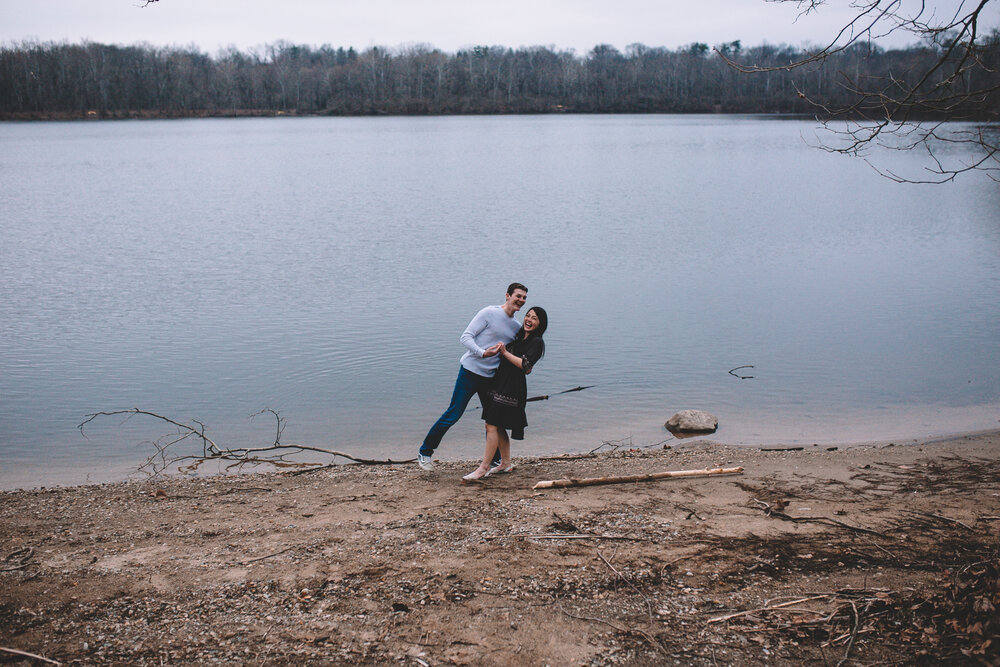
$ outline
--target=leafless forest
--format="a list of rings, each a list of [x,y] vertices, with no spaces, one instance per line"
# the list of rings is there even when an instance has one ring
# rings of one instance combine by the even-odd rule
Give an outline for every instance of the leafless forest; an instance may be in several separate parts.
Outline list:
[[[230,48],[211,57],[196,48],[26,42],[0,46],[0,118],[153,117],[290,114],[313,115],[573,113],[814,113],[825,108],[865,112],[865,91],[947,88],[962,101],[946,110],[949,118],[996,120],[1000,106],[1000,32],[995,30],[968,49],[945,52],[931,42],[889,51],[859,42],[818,62],[798,67],[788,67],[809,57],[808,51],[787,46],[695,43],[677,50],[633,44],[624,51],[602,44],[584,54],[542,46],[517,48],[484,45],[450,54],[426,45],[365,49],[316,47],[280,42],[246,52]],[[991,99],[961,97],[962,92],[990,90]],[[764,71],[741,72],[740,67]]]

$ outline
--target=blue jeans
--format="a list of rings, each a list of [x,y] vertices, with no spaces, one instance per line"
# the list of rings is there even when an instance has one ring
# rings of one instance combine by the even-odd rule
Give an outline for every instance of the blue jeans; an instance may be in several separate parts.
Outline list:
[[[441,441],[447,430],[459,420],[465,411],[469,402],[474,394],[478,394],[481,402],[485,404],[486,393],[493,378],[476,374],[460,366],[450,405],[428,432],[419,450],[420,454],[430,457]]]

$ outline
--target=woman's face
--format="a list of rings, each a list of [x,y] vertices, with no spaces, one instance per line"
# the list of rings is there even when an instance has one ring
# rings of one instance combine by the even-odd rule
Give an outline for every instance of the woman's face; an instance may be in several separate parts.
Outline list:
[[[523,321],[523,326],[526,333],[530,333],[538,327],[539,323],[539,319],[533,309],[530,309],[526,314]]]

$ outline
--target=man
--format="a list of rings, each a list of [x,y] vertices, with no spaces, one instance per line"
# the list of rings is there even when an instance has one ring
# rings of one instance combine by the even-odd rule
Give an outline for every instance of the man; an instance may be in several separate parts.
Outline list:
[[[498,366],[500,345],[510,343],[521,326],[520,322],[513,315],[522,308],[526,300],[527,288],[516,282],[508,285],[505,302],[502,306],[488,306],[479,311],[459,338],[468,351],[461,357],[461,364],[449,407],[429,430],[418,452],[417,461],[420,468],[428,471],[433,470],[432,456],[447,430],[458,421],[464,412],[473,394],[479,394],[481,403],[485,403],[485,393]]]

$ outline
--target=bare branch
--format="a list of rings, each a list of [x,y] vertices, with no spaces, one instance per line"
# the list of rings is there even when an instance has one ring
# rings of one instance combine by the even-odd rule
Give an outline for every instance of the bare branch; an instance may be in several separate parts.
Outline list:
[[[42,661],[48,664],[57,665],[61,665],[62,663],[37,654],[6,647],[0,647],[0,652],[2,652],[23,657],[25,657]]]
[[[171,469],[176,469],[182,472],[193,472],[206,462],[215,461],[226,464],[226,471],[239,470],[248,465],[269,465],[274,467],[309,468],[319,465],[315,462],[306,462],[294,459],[296,455],[307,453],[319,454],[335,459],[339,457],[355,463],[373,465],[408,463],[414,459],[398,461],[390,459],[376,460],[357,457],[341,451],[306,445],[281,443],[285,422],[278,412],[270,408],[266,408],[252,415],[251,419],[262,414],[272,414],[276,421],[275,440],[266,446],[223,448],[206,435],[204,423],[192,420],[196,427],[153,412],[137,408],[122,410],[103,411],[91,414],[77,427],[86,438],[84,427],[101,416],[125,416],[124,422],[138,415],[150,417],[174,426],[177,431],[150,442],[156,451],[137,467],[151,477],[155,477]],[[175,453],[175,446],[192,437],[198,438],[202,442],[201,454]]]
[[[834,142],[820,147],[826,150],[864,158],[879,174],[897,182],[924,183],[944,183],[970,171],[984,172],[995,181],[1000,179],[1000,141],[995,134],[988,134],[980,127],[973,137],[967,131],[944,132],[938,119],[927,124],[929,118],[995,120],[1000,87],[1000,33],[995,29],[985,35],[980,23],[984,10],[993,0],[962,1],[942,8],[922,0],[911,5],[900,0],[854,0],[851,5],[857,12],[825,46],[787,63],[748,63],[716,50],[720,58],[741,73],[787,72],[820,65],[839,68],[840,86],[854,101],[832,107],[819,96],[809,97],[796,85],[796,94],[821,112],[825,129],[833,135]],[[914,47],[916,65],[907,70],[872,75],[858,60],[879,51],[874,40],[898,32],[910,33],[923,47]],[[926,149],[929,178],[905,176],[872,164],[865,154],[870,147],[894,150]],[[796,3],[800,17],[821,10],[824,0],[765,0],[769,2]],[[944,158],[944,144],[956,144],[972,149],[972,157],[963,162]],[[830,119],[848,119],[847,128],[831,125]]]

